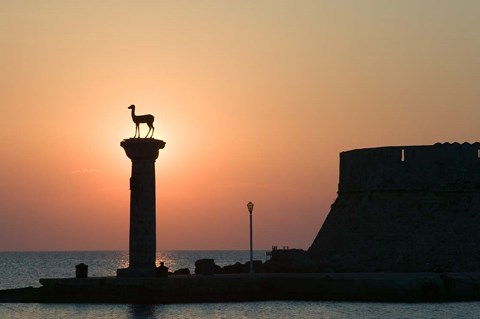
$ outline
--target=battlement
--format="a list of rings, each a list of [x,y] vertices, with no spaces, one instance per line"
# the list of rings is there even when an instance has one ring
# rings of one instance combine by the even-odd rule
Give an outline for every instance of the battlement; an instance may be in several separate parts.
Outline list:
[[[384,147],[352,150],[340,153],[340,164],[339,193],[354,192],[393,191],[480,191],[480,143],[438,143],[434,145],[422,146],[402,146]]]

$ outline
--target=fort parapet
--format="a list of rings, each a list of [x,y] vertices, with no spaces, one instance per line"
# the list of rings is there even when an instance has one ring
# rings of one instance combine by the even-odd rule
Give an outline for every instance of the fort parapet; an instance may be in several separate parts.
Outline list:
[[[449,143],[437,144],[429,146],[405,146],[362,149],[348,151],[340,153],[340,164],[339,193],[357,192],[390,191],[480,191],[480,160],[479,155],[480,143],[469,144]]]

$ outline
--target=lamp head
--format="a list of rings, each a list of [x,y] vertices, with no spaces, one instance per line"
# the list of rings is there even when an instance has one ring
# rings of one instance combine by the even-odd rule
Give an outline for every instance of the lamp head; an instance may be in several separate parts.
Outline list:
[[[254,204],[250,201],[247,205],[248,210],[251,215],[253,211]]]

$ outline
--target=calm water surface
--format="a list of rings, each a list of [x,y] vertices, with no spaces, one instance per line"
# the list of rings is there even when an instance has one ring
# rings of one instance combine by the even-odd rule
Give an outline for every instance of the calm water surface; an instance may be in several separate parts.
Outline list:
[[[7,318],[102,318],[106,319],[181,318],[255,318],[259,319],[272,318],[322,318],[329,319],[354,318],[480,318],[480,302],[444,303],[418,303],[414,304],[394,303],[319,302],[276,302],[267,302],[217,303],[157,305],[79,304],[0,304],[0,319]],[[117,251],[113,252],[0,252],[0,289],[31,286],[39,286],[38,279],[45,277],[74,277],[74,265],[83,262],[89,265],[89,276],[103,276],[114,275],[116,269],[127,265],[128,259],[127,252]],[[169,251],[158,253],[158,262],[163,261],[173,270],[181,268],[189,268],[193,272],[195,260],[202,258],[214,258],[216,263],[222,266],[238,261],[245,262],[249,259],[248,251]],[[255,259],[265,260],[265,251],[255,251]]]
[[[380,318],[479,318],[480,308],[480,303],[457,303],[413,304],[387,303],[322,302],[245,302],[243,303],[211,303],[199,304],[149,305],[73,304],[0,304],[0,318],[73,318],[135,319],[152,318],[212,318],[253,318],[264,319],[269,318],[282,319],[303,318],[346,319]]]

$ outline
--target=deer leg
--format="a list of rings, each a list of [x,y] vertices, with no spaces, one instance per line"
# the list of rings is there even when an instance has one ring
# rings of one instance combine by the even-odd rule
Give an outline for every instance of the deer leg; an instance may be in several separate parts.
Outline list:
[[[144,137],[147,138],[151,130],[151,128],[150,126],[146,136]]]
[[[139,126],[140,125],[136,124],[135,131],[134,139],[135,138],[137,137],[137,132],[139,137]]]
[[[148,136],[151,130],[151,132],[150,138],[153,138],[154,128],[153,123],[147,123],[149,127],[149,130],[146,137],[148,137]]]

